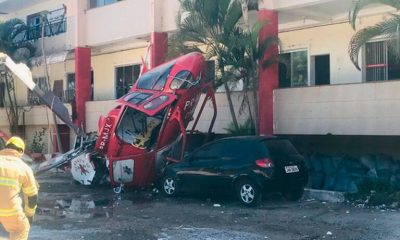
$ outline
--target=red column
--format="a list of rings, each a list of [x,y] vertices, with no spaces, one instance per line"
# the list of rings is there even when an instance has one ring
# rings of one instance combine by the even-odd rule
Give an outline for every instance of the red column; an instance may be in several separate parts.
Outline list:
[[[259,80],[259,131],[260,135],[271,135],[274,133],[273,128],[273,90],[277,88],[279,83],[278,68],[278,64],[274,64],[266,69],[260,69]],[[268,20],[270,23],[263,27],[264,28],[260,31],[259,40],[262,41],[268,37],[273,36],[278,36],[278,12],[272,10],[261,9],[259,12],[259,20]],[[278,54],[278,45],[272,47],[267,50],[264,57],[265,59],[269,58]]]
[[[164,32],[153,32],[151,33],[150,42],[150,68],[153,68],[161,64],[165,61],[166,56],[168,47],[168,34]]]
[[[91,49],[83,47],[76,47],[75,50],[75,98],[77,118],[76,117],[75,123],[76,125],[85,127],[86,102],[91,100]]]

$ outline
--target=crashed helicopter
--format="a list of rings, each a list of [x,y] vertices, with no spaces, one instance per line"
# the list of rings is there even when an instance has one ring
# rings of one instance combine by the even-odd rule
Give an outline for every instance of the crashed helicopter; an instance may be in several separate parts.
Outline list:
[[[15,64],[11,58],[4,54],[0,53],[0,64],[4,64],[12,72],[32,91],[67,125],[77,134],[74,148],[67,152],[41,164],[34,169],[36,174],[40,174],[50,169],[58,167],[70,162],[73,179],[84,185],[92,185],[109,182],[117,193],[124,187],[141,187],[150,185],[159,177],[164,167],[170,163],[183,160],[185,150],[188,140],[188,134],[193,134],[207,102],[211,101],[214,111],[207,134],[211,133],[216,117],[216,105],[213,86],[206,79],[206,63],[204,57],[199,53],[190,53],[167,62],[148,71],[144,67],[141,75],[130,91],[125,95],[117,100],[118,106],[110,110],[107,116],[99,118],[98,134],[87,134],[80,128],[72,123],[68,111],[58,97],[49,92],[44,92],[33,82],[31,71],[23,64]],[[194,119],[195,111],[202,94],[206,95]],[[190,121],[194,121],[191,130],[187,131]]]

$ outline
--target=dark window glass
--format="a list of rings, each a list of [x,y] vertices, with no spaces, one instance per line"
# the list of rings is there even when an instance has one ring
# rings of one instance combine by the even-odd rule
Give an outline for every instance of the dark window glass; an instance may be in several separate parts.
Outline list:
[[[290,87],[307,86],[308,82],[308,51],[297,51],[295,52],[285,53],[279,55],[279,87]]]
[[[31,105],[39,105],[43,104],[37,96],[36,94],[29,90],[28,91],[28,103]],[[47,82],[45,77],[41,77],[37,78],[33,78],[33,80],[40,89],[44,91],[48,91]]]
[[[67,102],[71,102],[75,100],[75,90],[76,92],[75,85],[75,73],[68,73],[67,76],[67,85],[65,93],[65,101]],[[94,97],[94,72],[92,69],[91,74],[91,99],[89,100],[93,101]]]
[[[193,76],[190,71],[184,70],[182,71],[180,71],[174,78],[171,83],[170,88],[175,90],[176,89],[185,89],[189,88],[195,84],[195,82],[193,78]]]
[[[268,140],[264,141],[266,146],[267,146],[268,151],[270,154],[272,158],[277,158],[282,156],[293,155],[297,155],[298,153],[297,151],[291,143],[287,140],[282,139],[278,139],[276,140]]]
[[[206,61],[206,81],[209,82],[213,82],[214,84],[215,80],[215,67],[216,69],[215,65],[215,61],[214,61],[208,60],[210,61]]]
[[[0,106],[1,108],[5,106],[5,84],[4,82],[0,82]]]
[[[378,41],[376,42],[370,42],[365,45],[365,65],[366,81],[376,81],[391,80],[400,79],[400,63],[399,59],[395,56],[388,45],[386,41]]]
[[[130,103],[135,105],[139,105],[146,100],[151,96],[153,95],[149,93],[145,93],[135,92],[128,95],[124,98],[124,101],[126,101]]]
[[[175,63],[176,62],[172,62],[161,66],[156,68],[155,69],[148,72],[141,76],[138,81],[137,88],[141,89],[156,90],[162,90],[164,87],[169,74]]]
[[[140,74],[140,65],[138,64],[136,65],[131,65],[127,66],[119,67],[116,68],[116,98],[120,98],[121,97],[130,91],[133,85],[136,81]]]
[[[121,0],[90,0],[90,8],[94,8],[110,4],[120,1],[123,1]]]

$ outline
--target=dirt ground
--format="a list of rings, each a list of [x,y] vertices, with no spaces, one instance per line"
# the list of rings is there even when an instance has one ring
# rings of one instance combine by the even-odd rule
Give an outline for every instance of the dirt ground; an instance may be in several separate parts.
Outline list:
[[[30,234],[30,239],[34,240],[75,239],[97,239],[174,240],[203,239],[212,240],[267,239],[278,240],[299,239],[303,240],[320,239],[352,239],[357,240],[374,239],[396,240],[400,239],[400,212],[392,210],[358,208],[348,204],[337,204],[320,202],[312,199],[304,199],[298,202],[289,202],[284,200],[278,195],[268,196],[258,208],[244,208],[237,202],[229,197],[219,196],[215,198],[208,196],[184,196],[172,199],[166,198],[152,189],[142,190],[130,190],[120,195],[114,194],[112,190],[107,188],[92,189],[84,186],[74,184],[69,175],[62,173],[48,173],[38,179],[41,186],[40,193],[40,202],[37,215]],[[0,239],[7,236],[4,231],[0,229]]]

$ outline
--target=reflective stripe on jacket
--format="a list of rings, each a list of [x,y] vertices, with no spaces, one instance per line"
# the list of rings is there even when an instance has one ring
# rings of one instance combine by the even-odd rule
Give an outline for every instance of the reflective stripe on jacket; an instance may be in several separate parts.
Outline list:
[[[28,197],[34,196],[38,194],[38,186],[30,167],[20,159],[21,154],[14,150],[10,149],[5,149],[0,151],[0,217],[11,216],[19,214],[23,212],[28,216],[34,216],[36,207],[30,208],[28,204]],[[25,203],[24,209],[22,207],[22,200],[20,196],[21,189],[24,195]]]

